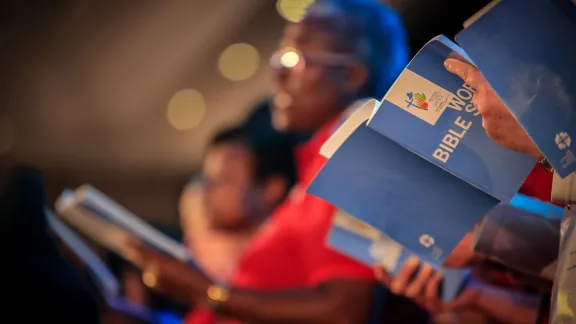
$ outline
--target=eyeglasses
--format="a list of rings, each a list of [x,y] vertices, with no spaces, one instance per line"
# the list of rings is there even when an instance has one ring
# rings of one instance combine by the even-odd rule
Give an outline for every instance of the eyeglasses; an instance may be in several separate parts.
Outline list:
[[[335,53],[325,52],[310,52],[304,53],[294,48],[286,48],[281,50],[280,50],[273,54],[270,59],[270,66],[276,69],[286,68],[298,71],[302,71],[309,65],[315,65],[335,67],[349,66],[357,61],[357,57],[352,54]]]

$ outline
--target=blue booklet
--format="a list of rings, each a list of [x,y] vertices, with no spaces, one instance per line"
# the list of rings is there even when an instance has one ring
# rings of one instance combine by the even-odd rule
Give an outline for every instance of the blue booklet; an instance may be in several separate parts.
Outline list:
[[[554,168],[557,174],[564,178],[576,170],[576,142],[572,142],[572,136],[576,136],[576,54],[576,3],[570,0],[527,1],[523,0],[506,0],[495,2],[464,25],[467,27],[456,36],[456,41],[460,44],[524,128]]]
[[[555,273],[558,255],[557,251],[560,240],[560,226],[564,210],[558,206],[519,194],[508,204],[501,204],[492,209],[483,220],[481,225],[476,228],[473,248],[475,252],[483,254],[487,257],[510,268],[527,275],[539,277],[552,281]]]
[[[563,218],[564,212],[563,208],[560,207],[551,203],[545,202],[538,199],[527,196],[520,194],[516,194],[509,204],[510,206],[521,211],[525,211],[530,213],[535,214],[548,219],[555,220],[559,220]]]
[[[440,268],[444,260],[459,242],[489,210],[501,202],[510,202],[537,162],[534,158],[504,148],[490,139],[483,129],[481,117],[471,101],[475,90],[464,84],[462,80],[445,69],[443,62],[448,56],[464,60],[468,59],[459,47],[443,36],[438,36],[429,42],[414,58],[402,73],[381,102],[374,100],[367,102],[340,127],[326,143],[322,153],[330,159],[308,188],[308,192],[325,200],[382,232],[425,261]]]
[[[333,218],[330,232],[327,238],[327,245],[332,248],[358,261],[371,267],[376,265],[380,265],[389,273],[393,276],[396,276],[401,267],[412,254],[412,253],[383,233],[371,226],[344,212],[339,210]],[[439,270],[445,275],[439,292],[444,300],[450,300],[454,298],[462,287],[462,283],[468,275],[468,269],[455,269],[443,268]]]
[[[161,232],[101,192],[89,185],[84,185],[73,191],[67,190],[62,193],[56,204],[57,210],[61,217],[87,235],[106,247],[113,250],[132,262],[136,262],[133,251],[127,242],[136,240],[144,243],[167,255],[196,267],[196,263],[184,245]]]

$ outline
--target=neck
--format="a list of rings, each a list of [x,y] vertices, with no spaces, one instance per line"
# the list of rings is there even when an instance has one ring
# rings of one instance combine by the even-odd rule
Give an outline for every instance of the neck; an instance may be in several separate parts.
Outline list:
[[[265,218],[263,217],[254,217],[254,218],[233,226],[219,227],[214,228],[214,229],[225,232],[232,233],[239,235],[245,234],[249,234],[253,233],[258,230],[258,229],[263,222]]]

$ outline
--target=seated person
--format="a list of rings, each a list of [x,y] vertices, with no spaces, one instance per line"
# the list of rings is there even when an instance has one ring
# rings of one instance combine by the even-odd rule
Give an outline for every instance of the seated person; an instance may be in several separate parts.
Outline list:
[[[326,0],[314,2],[301,23],[287,26],[279,50],[272,59],[277,87],[273,120],[275,128],[284,132],[314,132],[313,137],[297,150],[298,181],[290,195],[255,235],[240,261],[231,280],[226,284],[211,280],[197,271],[180,263],[142,249],[150,270],[158,273],[157,288],[167,290],[186,301],[200,303],[205,306],[189,318],[189,323],[221,323],[233,320],[249,323],[363,323],[381,319],[380,313],[373,317],[372,308],[382,308],[385,301],[374,298],[375,279],[370,268],[327,247],[325,242],[336,208],[328,203],[305,193],[306,188],[326,160],[319,154],[319,149],[346,114],[346,109],[364,97],[381,97],[406,64],[407,52],[404,29],[397,14],[378,1],[354,0]],[[421,323],[427,320],[426,316],[397,319],[391,323]],[[294,64],[282,65],[281,57],[288,52],[300,59]],[[393,313],[397,309],[387,308],[383,313]],[[421,315],[414,307],[411,315]]]
[[[184,190],[180,205],[181,220],[187,243],[192,254],[207,274],[216,280],[224,281],[228,279],[249,240],[262,223],[282,201],[295,181],[295,169],[290,142],[281,134],[268,134],[266,145],[253,144],[241,127],[222,131],[216,135],[209,147],[204,161],[202,181],[192,181]]]

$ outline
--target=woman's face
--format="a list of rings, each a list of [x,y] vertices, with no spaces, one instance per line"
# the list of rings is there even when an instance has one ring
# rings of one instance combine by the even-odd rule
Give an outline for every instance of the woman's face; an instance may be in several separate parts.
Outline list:
[[[258,191],[255,185],[253,171],[253,155],[246,145],[240,141],[231,141],[216,145],[210,149],[204,161],[203,174],[204,179],[203,188],[203,203],[206,214],[212,226],[222,228],[232,228],[240,226],[252,217],[258,210]]]

